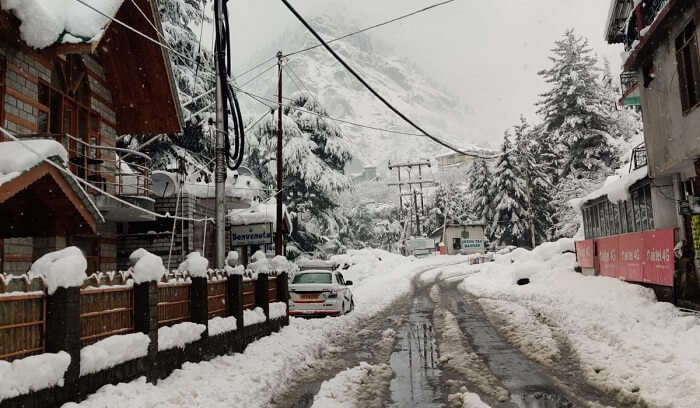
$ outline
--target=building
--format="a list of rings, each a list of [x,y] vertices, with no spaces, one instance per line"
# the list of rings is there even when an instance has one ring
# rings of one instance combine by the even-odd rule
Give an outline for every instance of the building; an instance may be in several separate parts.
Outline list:
[[[118,223],[155,220],[153,214],[138,209],[153,210],[155,202],[151,196],[151,159],[146,155],[115,147],[117,135],[176,133],[182,130],[182,117],[167,51],[136,33],[76,2],[74,8],[68,2],[64,10],[66,25],[53,32],[56,27],[42,26],[41,21],[63,21],[55,16],[17,11],[33,2],[18,2],[15,9],[0,9],[0,125],[13,135],[0,134],[0,150],[26,149],[26,144],[10,141],[13,136],[50,150],[55,166],[47,162],[16,162],[16,167],[5,169],[0,186],[0,214],[17,222],[0,224],[0,272],[25,273],[34,260],[49,251],[71,245],[81,247],[88,260],[88,272],[115,270],[117,265]],[[154,38],[162,34],[157,6],[153,0],[137,0],[133,2],[114,2],[114,10],[104,10],[108,15]],[[96,190],[81,186],[82,182],[90,183],[122,201],[115,200]],[[69,24],[80,17],[82,24]],[[20,219],[27,214],[32,216],[26,220]],[[81,32],[70,32],[78,26]],[[123,158],[131,155],[128,164]]]
[[[679,296],[690,295],[698,289],[696,272],[700,270],[700,208],[696,204],[696,192],[700,186],[697,177],[700,161],[700,64],[697,36],[700,0],[654,0],[641,2],[632,0],[612,0],[604,34],[609,43],[625,45],[624,70],[621,76],[623,88],[621,103],[640,106],[644,125],[644,143],[646,152],[647,174],[627,187],[631,198],[622,208],[616,201],[596,207],[583,206],[587,227],[587,238],[593,237],[594,243],[585,243],[580,252],[590,253],[584,262],[603,274],[613,273],[625,279],[676,288]],[[677,261],[673,255],[673,248],[677,249]],[[618,236],[609,242],[603,238]],[[626,224],[622,214],[627,214]],[[655,239],[657,244],[648,244]]]
[[[431,233],[430,236],[436,243],[443,243],[445,246],[445,251],[447,255],[485,253],[487,245],[487,239],[485,235],[485,224],[478,222],[463,224],[448,224],[443,228],[439,228]]]
[[[456,182],[464,179],[465,172],[469,168],[476,158],[472,155],[467,156],[453,151],[451,151],[435,156],[441,182],[447,183]],[[471,145],[469,146],[460,147],[461,151],[467,152],[486,157],[490,157],[499,153],[498,151]]]

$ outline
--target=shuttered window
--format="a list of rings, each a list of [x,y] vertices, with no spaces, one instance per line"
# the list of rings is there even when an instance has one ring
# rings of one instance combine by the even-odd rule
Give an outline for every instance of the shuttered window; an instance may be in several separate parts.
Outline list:
[[[675,43],[678,74],[682,107],[684,113],[686,113],[700,102],[700,63],[696,30],[696,25],[694,21],[687,25],[683,32],[676,38]]]

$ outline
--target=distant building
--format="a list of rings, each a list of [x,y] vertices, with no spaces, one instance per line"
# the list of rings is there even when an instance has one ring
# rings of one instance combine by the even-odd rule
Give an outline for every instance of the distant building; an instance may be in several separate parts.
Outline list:
[[[379,178],[377,174],[377,166],[364,166],[361,173],[355,173],[351,175],[354,183],[358,183],[370,181],[379,181]]]
[[[499,153],[495,150],[473,146],[466,146],[459,149],[474,154],[474,155],[467,155],[451,151],[435,156],[435,160],[438,166],[440,180],[443,182],[453,182],[453,179],[463,179],[466,171],[476,159],[475,154],[486,157],[492,156]]]
[[[444,229],[441,227],[432,232],[430,235],[437,244],[444,243],[447,255],[464,254],[484,253],[487,244],[487,240],[485,234],[485,224],[480,222],[460,224],[447,224]]]

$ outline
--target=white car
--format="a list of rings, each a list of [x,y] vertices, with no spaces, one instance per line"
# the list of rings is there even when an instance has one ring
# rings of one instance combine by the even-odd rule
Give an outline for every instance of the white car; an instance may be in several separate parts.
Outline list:
[[[351,312],[354,308],[354,302],[353,295],[349,288],[353,281],[345,281],[340,271],[316,270],[305,270],[296,274],[289,286],[289,316],[338,316]]]

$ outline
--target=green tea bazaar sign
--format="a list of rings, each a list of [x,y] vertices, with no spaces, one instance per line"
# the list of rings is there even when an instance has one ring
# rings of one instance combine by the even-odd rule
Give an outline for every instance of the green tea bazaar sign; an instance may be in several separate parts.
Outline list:
[[[479,249],[484,248],[484,240],[480,239],[468,239],[462,238],[461,241],[461,248],[464,249]]]
[[[230,226],[231,242],[231,247],[238,247],[254,245],[272,244],[273,242],[272,223],[264,223],[260,224],[238,225]]]

